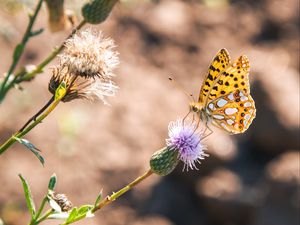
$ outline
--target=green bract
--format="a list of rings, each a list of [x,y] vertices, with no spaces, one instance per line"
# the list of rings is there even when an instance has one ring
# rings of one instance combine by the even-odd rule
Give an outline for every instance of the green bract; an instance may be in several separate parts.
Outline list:
[[[91,24],[98,24],[104,21],[109,15],[112,9],[118,0],[92,0],[94,1],[90,1],[83,6],[82,9],[82,16],[84,17],[85,21]]]

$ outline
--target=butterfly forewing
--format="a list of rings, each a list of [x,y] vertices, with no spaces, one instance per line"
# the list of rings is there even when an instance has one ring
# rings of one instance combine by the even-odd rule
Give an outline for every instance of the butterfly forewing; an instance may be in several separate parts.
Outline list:
[[[232,134],[242,133],[247,130],[250,125],[256,114],[255,104],[254,101],[250,95],[242,90],[237,90],[235,91],[220,97],[210,102],[207,107],[206,110],[207,115],[211,118],[214,124]]]
[[[245,56],[241,56],[236,60],[222,72],[214,83],[212,88],[209,94],[207,103],[219,97],[230,93],[235,91],[236,90],[242,90],[246,93],[250,93],[249,80],[249,73],[250,67],[248,58]]]
[[[210,66],[208,70],[208,74],[207,74],[201,87],[200,93],[198,102],[202,103],[206,102],[215,81],[220,74],[228,67],[230,63],[230,59],[229,54],[226,49],[221,49],[217,54],[212,61]]]

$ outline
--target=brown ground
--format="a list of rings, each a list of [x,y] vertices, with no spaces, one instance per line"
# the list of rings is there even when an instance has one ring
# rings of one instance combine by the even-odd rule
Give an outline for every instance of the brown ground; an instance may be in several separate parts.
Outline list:
[[[207,0],[202,2],[194,0],[186,1],[166,0],[118,5],[111,16],[104,24],[96,27],[116,41],[121,61],[115,81],[121,88],[115,98],[110,99],[111,107],[104,106],[100,103],[77,101],[61,105],[45,121],[25,137],[41,149],[46,161],[44,169],[39,163],[23,146],[17,144],[0,157],[0,216],[7,225],[26,224],[29,219],[18,173],[22,174],[30,184],[35,199],[38,203],[46,191],[48,179],[54,171],[58,177],[57,191],[67,194],[75,205],[92,203],[101,188],[108,194],[118,189],[145,171],[152,153],[164,145],[169,122],[185,115],[188,109],[188,102],[185,95],[169,83],[167,79],[170,75],[188,91],[196,95],[211,59],[220,48],[226,47],[234,58],[242,54],[248,55],[251,63],[251,74],[252,92],[257,108],[257,117],[244,135],[227,136],[218,130],[206,140],[210,157],[199,166],[199,171],[181,173],[182,165],[175,172],[164,178],[153,176],[146,181],[92,218],[77,224],[130,225],[279,225],[298,224],[299,203],[299,144],[299,0],[277,1],[266,0],[252,1],[217,1]],[[0,142],[2,143],[51,97],[46,88],[51,74],[48,66],[44,73],[31,82],[24,84],[24,93],[13,89],[0,107]],[[13,14],[2,6],[6,1],[0,1],[2,8],[0,12],[0,49],[1,55],[0,74],[4,73],[10,64],[13,47],[20,39],[26,25],[25,11],[18,10]],[[20,64],[38,64],[57,45],[65,38],[69,31],[53,34],[47,31],[30,41]],[[36,27],[46,27],[46,11],[42,10]],[[220,5],[211,6],[214,1]],[[44,224],[58,224],[54,221]]]

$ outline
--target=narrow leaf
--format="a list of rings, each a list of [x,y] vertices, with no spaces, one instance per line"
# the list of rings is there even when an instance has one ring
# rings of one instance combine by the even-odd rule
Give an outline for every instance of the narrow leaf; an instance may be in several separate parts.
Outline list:
[[[93,207],[93,205],[82,205],[78,210],[77,217],[82,215],[86,215],[88,211],[90,211]]]
[[[49,181],[48,188],[49,190],[53,191],[57,181],[57,177],[55,173],[51,176],[51,177]]]
[[[78,212],[77,207],[74,207],[70,213],[69,216],[66,221],[65,224],[71,223],[77,216]]]
[[[43,166],[44,166],[45,161],[43,157],[41,156],[39,152],[42,152],[31,143],[27,140],[26,139],[22,139],[15,137],[16,140],[20,143],[27,147],[27,149],[28,149],[36,156]]]
[[[45,29],[41,28],[40,29],[35,31],[31,31],[30,34],[31,37],[36,36],[42,33],[44,30]]]
[[[103,189],[100,190],[102,191],[100,191],[94,204],[94,207],[96,207],[102,199],[102,195]]]
[[[25,44],[18,44],[15,49],[13,55],[13,59],[14,61],[18,60],[21,55],[23,51],[25,46],[23,45]]]
[[[23,175],[19,174],[20,179],[21,179],[24,191],[26,201],[28,209],[29,209],[31,216],[31,218],[34,218],[35,216],[36,211],[35,206],[31,193],[29,186],[27,182],[22,176]]]

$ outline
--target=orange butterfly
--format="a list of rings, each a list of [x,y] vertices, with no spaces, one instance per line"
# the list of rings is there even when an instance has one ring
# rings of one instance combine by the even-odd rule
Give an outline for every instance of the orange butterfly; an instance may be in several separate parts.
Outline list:
[[[232,63],[231,64],[229,54],[226,49],[221,49],[214,58],[209,68],[208,73],[202,85],[199,96],[198,102],[190,102],[190,109],[199,115],[202,121],[212,121],[213,124],[229,133],[234,134],[242,133],[246,131],[254,119],[256,114],[256,110],[254,101],[250,94],[249,73],[250,66],[249,65],[249,61],[247,57],[243,55]]]

